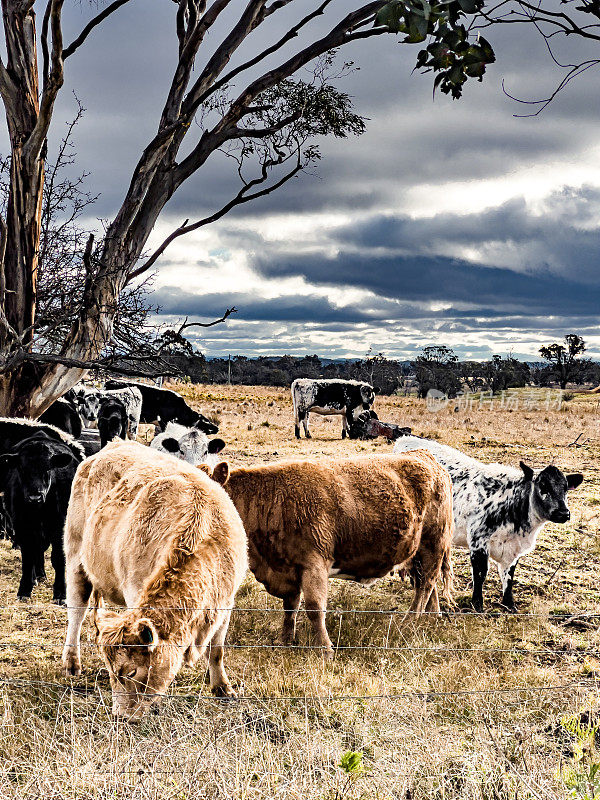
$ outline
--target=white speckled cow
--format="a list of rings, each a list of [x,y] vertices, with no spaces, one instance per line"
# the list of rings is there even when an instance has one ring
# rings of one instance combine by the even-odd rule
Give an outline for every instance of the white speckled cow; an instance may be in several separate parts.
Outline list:
[[[488,569],[489,557],[497,563],[503,590],[502,605],[511,610],[516,610],[513,594],[514,572],[519,559],[534,549],[538,533],[548,521],[563,523],[571,518],[566,502],[567,492],[582,484],[583,475],[579,473],[565,474],[552,464],[539,471],[535,471],[523,462],[516,468],[495,463],[485,464],[447,445],[414,436],[397,439],[393,452],[402,452],[420,449],[428,449],[440,464],[448,470],[453,483],[453,491],[455,526],[454,545],[469,548],[473,575],[473,606],[478,612],[483,610],[483,585]]]
[[[318,379],[300,378],[293,381],[291,388],[295,419],[295,437],[300,439],[300,422],[302,422],[306,438],[310,438],[309,425],[309,412],[313,412],[323,415],[339,415],[343,416],[342,439],[350,432],[350,422],[354,419],[356,414],[369,410],[374,402],[376,391],[369,383],[350,380],[334,379]]]

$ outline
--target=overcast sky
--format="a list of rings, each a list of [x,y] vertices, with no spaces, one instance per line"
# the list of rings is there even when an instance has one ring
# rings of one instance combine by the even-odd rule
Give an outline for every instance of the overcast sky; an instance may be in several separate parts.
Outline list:
[[[538,118],[514,118],[525,109],[502,93],[502,80],[509,93],[532,99],[544,96],[560,77],[536,32],[512,26],[489,35],[498,57],[481,84],[470,80],[460,101],[432,95],[432,77],[411,73],[419,48],[388,36],[358,43],[343,53],[361,67],[339,86],[353,96],[357,111],[369,118],[367,132],[360,138],[322,142],[323,159],[311,175],[302,175],[279,192],[173,244],[158,264],[154,299],[167,318],[213,318],[234,304],[238,315],[193,340],[207,354],[318,354],[329,357],[360,356],[370,347],[391,357],[411,357],[425,344],[449,344],[463,357],[486,358],[497,352],[536,358],[538,347],[573,331],[584,335],[593,356],[600,357],[599,309],[600,163],[598,75],[592,71],[573,84]],[[174,5],[170,0],[135,0],[115,15],[67,64],[66,85],[55,117],[54,142],[74,110],[73,89],[88,111],[76,134],[80,168],[90,171],[89,188],[101,194],[94,216],[109,219],[117,210],[142,147],[154,132],[175,59]],[[156,243],[186,218],[194,220],[218,208],[237,188],[228,165],[215,158],[170,202],[151,240]],[[87,3],[67,2],[67,41],[84,24],[89,12]],[[278,30],[309,4],[308,0],[294,0],[277,21]],[[334,16],[340,17],[349,4],[337,0]],[[228,20],[243,6],[232,0]],[[323,32],[328,20],[320,19],[312,30]],[[219,38],[218,29],[208,41],[210,49]]]

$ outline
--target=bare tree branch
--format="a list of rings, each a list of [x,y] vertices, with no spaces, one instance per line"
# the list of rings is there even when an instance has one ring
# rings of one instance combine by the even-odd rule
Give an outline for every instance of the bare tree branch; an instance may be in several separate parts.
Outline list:
[[[184,330],[193,327],[200,327],[209,328],[224,322],[230,315],[237,312],[237,307],[232,307],[226,309],[226,310],[221,318],[214,320],[209,323],[195,322],[188,323],[188,317],[186,317],[183,324],[177,329],[177,334],[181,335]]]
[[[122,6],[131,0],[115,0],[105,8],[87,24],[73,42],[62,51],[63,60],[69,57],[82,45],[93,30]]]
[[[256,192],[249,193],[250,189],[266,180],[268,176],[264,171],[260,178],[255,179],[245,184],[240,190],[236,196],[218,211],[211,215],[190,225],[187,220],[178,228],[170,234],[145,262],[142,266],[131,272],[127,280],[128,283],[150,269],[174,240],[184,235],[216,221],[224,216],[235,206],[252,201],[260,197],[266,196],[275,191],[286,183],[303,169],[299,157],[295,167],[275,183]]]

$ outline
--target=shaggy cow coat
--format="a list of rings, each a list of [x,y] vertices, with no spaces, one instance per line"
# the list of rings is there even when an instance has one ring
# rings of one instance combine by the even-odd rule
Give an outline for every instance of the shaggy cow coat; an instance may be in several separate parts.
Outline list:
[[[436,582],[441,576],[445,595],[449,599],[452,577],[450,550],[453,532],[451,483],[447,473],[428,452],[420,451],[400,456],[358,457],[328,461],[298,460],[230,470],[225,462],[216,466],[212,478],[224,484],[244,523],[248,537],[250,568],[269,593],[282,598],[285,611],[283,638],[288,642],[294,638],[296,616],[302,595],[320,647],[331,653],[332,648],[324,620],[327,605],[328,577],[354,580],[368,586],[397,566],[413,570],[417,577],[415,596],[410,610],[418,614],[426,610],[439,611]]]
[[[113,442],[83,463],[78,470],[73,485],[65,532],[65,552],[67,564],[68,629],[62,660],[68,674],[79,674],[81,667],[79,647],[80,628],[92,593],[111,604],[127,606],[121,613],[99,609],[96,618],[98,644],[111,678],[114,714],[138,720],[152,703],[165,693],[183,663],[192,663],[210,645],[209,667],[212,692],[222,695],[234,695],[223,666],[223,644],[235,595],[247,569],[246,536],[240,519],[227,494],[202,471],[135,442]]]

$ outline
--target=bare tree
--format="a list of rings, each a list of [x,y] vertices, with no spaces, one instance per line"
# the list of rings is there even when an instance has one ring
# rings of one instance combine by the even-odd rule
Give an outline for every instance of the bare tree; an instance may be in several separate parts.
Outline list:
[[[470,43],[460,18],[481,8],[481,0],[453,0],[433,7],[426,1],[375,0],[352,8],[339,20],[317,34],[311,24],[327,12],[333,0],[312,0],[283,35],[271,33],[266,46],[259,46],[244,60],[229,66],[243,44],[252,45],[257,28],[267,29],[291,0],[248,0],[235,14],[230,0],[174,0],[174,41],[179,54],[155,133],[140,155],[121,206],[95,248],[90,237],[81,255],[85,276],[80,311],[61,344],[53,353],[39,345],[48,341],[53,323],[38,319],[38,287],[46,145],[56,99],[65,81],[65,67],[92,35],[100,35],[103,23],[131,0],[108,1],[69,44],[63,41],[62,13],[65,0],[2,0],[7,63],[0,62],[0,94],[5,107],[10,143],[10,186],[5,220],[0,221],[0,413],[36,417],[101,359],[111,339],[123,291],[131,282],[146,274],[174,238],[217,220],[233,208],[277,190],[319,157],[313,138],[325,135],[341,137],[362,132],[363,120],[353,112],[349,98],[330,84],[331,53],[354,41],[400,32],[408,42],[432,41],[419,55],[419,66],[437,71],[436,85],[458,97],[467,77],[481,77],[493,54],[487,43]],[[239,191],[221,208],[201,220],[183,224],[144,260],[143,255],[149,236],[168,199],[218,151],[233,158],[240,181]],[[206,38],[226,12],[231,23],[221,41]],[[309,81],[294,77],[306,67],[313,71]],[[44,7],[39,37],[36,28],[36,11]],[[43,61],[38,65],[38,42]]]
[[[507,95],[528,108],[521,116],[535,116],[541,113],[565,87],[581,75],[600,66],[600,3],[596,0],[563,0],[559,3],[548,0],[502,0],[486,4],[481,16],[473,25],[473,30],[505,25],[525,25],[534,29],[543,40],[551,61],[558,69],[561,75],[551,92],[538,98],[523,98],[515,96],[505,89]],[[564,56],[561,51],[565,51],[570,55]]]

